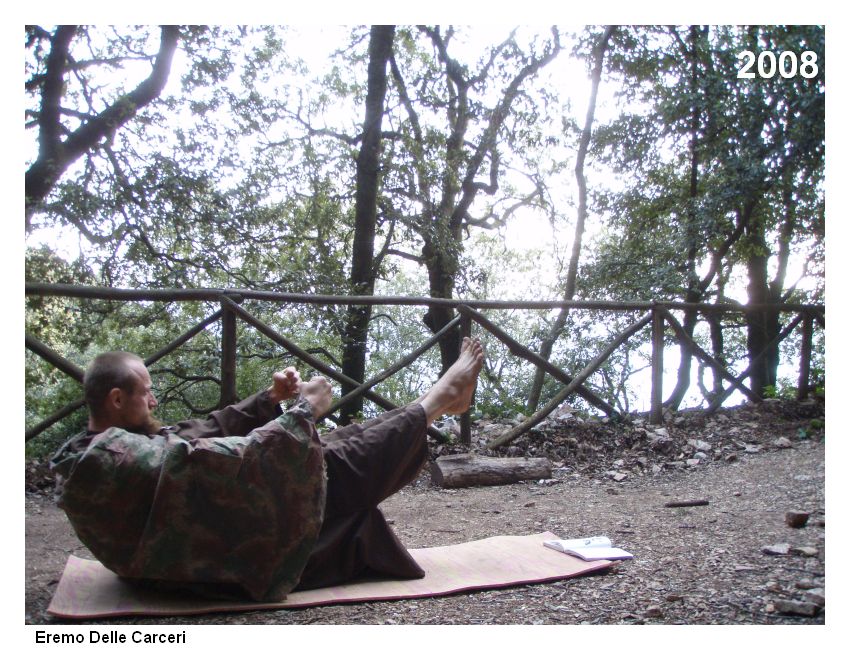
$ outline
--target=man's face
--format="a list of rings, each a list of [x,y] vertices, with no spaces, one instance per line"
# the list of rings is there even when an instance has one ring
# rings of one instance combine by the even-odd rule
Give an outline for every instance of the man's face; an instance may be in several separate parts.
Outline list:
[[[149,373],[143,364],[136,362],[132,362],[129,367],[138,380],[131,391],[122,391],[122,402],[120,412],[122,421],[119,426],[129,431],[149,433],[155,433],[161,425],[153,418],[151,412],[157,405],[157,401],[152,392],[152,383]]]

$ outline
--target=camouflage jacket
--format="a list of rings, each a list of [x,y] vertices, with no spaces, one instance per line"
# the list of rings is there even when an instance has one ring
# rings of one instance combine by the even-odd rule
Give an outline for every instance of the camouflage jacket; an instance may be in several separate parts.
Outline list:
[[[322,452],[309,403],[301,399],[283,413],[264,392],[198,420],[182,422],[152,435],[135,434],[115,427],[94,435],[86,432],[69,440],[51,460],[57,479],[57,499],[80,539],[99,561],[120,576],[207,593],[245,593],[255,600],[280,600],[296,586],[322,525],[326,486]]]

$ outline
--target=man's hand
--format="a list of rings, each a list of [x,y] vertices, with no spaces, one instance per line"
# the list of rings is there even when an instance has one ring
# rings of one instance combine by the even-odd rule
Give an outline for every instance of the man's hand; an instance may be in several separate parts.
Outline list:
[[[299,393],[311,404],[315,420],[317,420],[327,412],[332,402],[332,389],[331,384],[325,377],[319,376],[315,376],[308,382],[301,382],[299,386]]]
[[[293,367],[289,367],[280,372],[273,373],[273,384],[268,389],[271,399],[275,402],[280,402],[294,397],[298,392],[299,385],[302,383],[298,371]]]

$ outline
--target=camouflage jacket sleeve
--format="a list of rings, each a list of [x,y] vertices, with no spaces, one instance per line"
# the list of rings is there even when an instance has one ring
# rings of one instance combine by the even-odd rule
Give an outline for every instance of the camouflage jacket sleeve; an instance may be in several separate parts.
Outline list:
[[[121,576],[175,586],[234,585],[256,600],[281,600],[297,584],[322,525],[326,485],[322,453],[309,404],[302,398],[280,416],[242,436],[201,437],[187,440],[165,429],[163,435],[149,437],[111,428],[96,436],[85,451],[54,458],[55,471],[66,479],[58,503],[66,512],[79,538],[105,566]]]
[[[207,418],[182,421],[168,428],[173,433],[184,439],[189,440],[199,438],[244,436],[280,416],[282,412],[279,404],[273,401],[266,389],[237,403],[211,413]]]

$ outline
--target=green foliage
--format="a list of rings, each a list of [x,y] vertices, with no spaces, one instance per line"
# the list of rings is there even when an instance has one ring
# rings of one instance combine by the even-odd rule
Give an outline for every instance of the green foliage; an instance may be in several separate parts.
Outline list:
[[[182,27],[178,63],[164,95],[68,170],[33,220],[33,233],[26,256],[27,281],[130,287],[225,287],[312,294],[347,294],[350,262],[355,173],[365,94],[368,25],[344,31],[327,27],[328,59],[304,61],[295,57],[296,28],[262,27]],[[620,87],[617,119],[597,125],[588,159],[589,173],[616,175],[608,187],[591,183],[590,218],[598,228],[580,271],[577,299],[742,300],[748,262],[755,258],[779,259],[782,246],[806,263],[805,278],[789,297],[794,301],[821,301],[824,294],[823,102],[825,66],[822,28],[815,26],[723,27],[623,27],[614,34],[603,85]],[[569,211],[558,193],[569,174],[577,130],[559,77],[525,79],[501,115],[499,106],[522,67],[552,47],[553,35],[520,29],[475,50],[472,28],[398,26],[386,108],[376,243],[379,293],[426,296],[442,279],[451,294],[472,299],[549,298],[557,294],[553,278],[542,274],[541,256],[555,256],[548,233],[540,233],[540,250],[513,254],[499,228],[528,211],[544,211],[554,220]],[[149,355],[219,308],[215,303],[130,303],[27,297],[25,330],[82,367],[99,351],[122,348]],[[71,130],[146,75],[158,40],[156,27],[83,27],[72,51],[79,68],[65,80],[63,125]],[[215,325],[151,368],[163,421],[207,413],[219,400],[221,325]],[[340,307],[245,301],[252,314],[334,366],[340,365],[345,309]],[[476,397],[479,414],[523,413],[531,368],[486,334],[487,362]],[[420,308],[380,307],[371,316],[367,376],[394,362],[430,335]],[[573,313],[553,355],[555,365],[575,371],[591,360],[630,319],[628,315]],[[736,51],[755,46],[776,51],[816,50],[822,73],[817,79],[736,80]],[[236,389],[243,396],[269,385],[271,373],[290,364],[309,371],[256,331],[240,323]],[[81,395],[76,383],[29,352],[26,356],[27,428]],[[594,390],[627,411],[638,400],[628,381],[647,364],[644,333],[614,355],[590,380]],[[397,404],[413,400],[436,379],[440,355],[435,348],[379,389]],[[27,128],[39,109],[39,81],[49,52],[44,29],[26,27]],[[555,314],[495,310],[487,316],[518,340],[536,349]],[[43,455],[85,424],[82,410],[27,445],[27,454]],[[724,351],[731,364],[746,354],[745,322],[734,316],[723,321]],[[813,374],[822,378],[825,341],[816,327]],[[575,54],[585,58],[601,30],[594,26],[581,35]],[[724,249],[750,205],[755,205],[746,234]],[[53,239],[56,232],[74,234],[75,260]],[[796,358],[799,342],[794,338],[780,350],[785,361]],[[459,196],[475,186],[475,200],[458,207]],[[552,380],[544,386],[543,401],[559,389]],[[494,115],[504,119],[493,133],[486,128]],[[37,142],[31,137],[28,163],[36,156]]]
[[[733,234],[748,201],[758,201],[758,218],[769,238],[764,243],[741,237],[729,255],[732,260],[746,260],[756,255],[774,255],[784,214],[780,201],[784,183],[792,183],[797,202],[797,220],[793,225],[794,238],[817,246],[810,225],[819,219],[822,195],[823,147],[823,76],[810,82],[802,78],[737,80],[735,54],[757,38],[759,48],[799,51],[814,48],[823,62],[822,28],[743,28],[670,28],[624,28],[618,32],[610,58],[613,75],[623,75],[623,103],[638,108],[636,113],[626,110],[613,124],[599,126],[594,153],[624,176],[629,185],[623,193],[600,193],[595,199],[608,216],[609,227],[601,241],[591,271],[612,277],[605,290],[624,296],[682,297],[696,286],[697,270],[705,266],[724,241]]]

